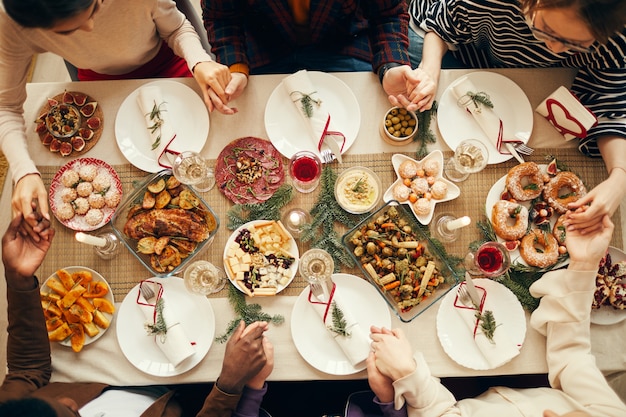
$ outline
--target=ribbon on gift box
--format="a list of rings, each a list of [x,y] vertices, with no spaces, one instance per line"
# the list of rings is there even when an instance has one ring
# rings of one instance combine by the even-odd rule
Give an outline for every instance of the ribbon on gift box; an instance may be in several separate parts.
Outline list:
[[[309,128],[309,131],[316,144],[318,151],[320,151],[325,140],[334,140],[338,142],[341,151],[343,151],[346,139],[342,132],[336,131],[330,129],[331,121],[331,116],[318,92],[312,82],[306,70],[302,70],[290,75],[283,80],[283,85],[290,98],[298,110],[299,113]]]
[[[452,83],[450,87],[453,94],[457,100],[457,103],[470,114],[493,145],[500,154],[507,155],[511,154],[503,144],[508,143],[516,145],[522,143],[519,139],[505,139],[503,121],[494,110],[486,105],[480,103],[475,99],[482,95],[486,99],[490,98],[485,92],[480,92],[470,79],[466,75]]]
[[[145,280],[140,282],[137,292],[136,303],[150,324],[156,324],[159,319],[157,305],[160,301],[164,304],[160,313],[167,327],[166,333],[155,335],[154,340],[157,346],[174,367],[177,366],[196,352],[194,344],[190,342],[174,311],[167,303],[165,292],[161,283]],[[158,287],[153,301],[151,302],[145,299],[142,294],[141,289],[142,285],[151,285],[151,288]]]
[[[535,111],[545,117],[566,140],[570,140],[576,138],[582,139],[586,137],[589,129],[593,126],[597,124],[597,119],[593,112],[582,104],[575,95],[563,86],[560,86],[541,103],[537,107]]]
[[[181,152],[185,150],[181,148],[177,140],[177,136],[168,118],[168,113],[167,102],[163,99],[160,87],[153,85],[149,85],[139,89],[137,100],[139,107],[144,117],[150,140],[150,145],[159,166],[167,169],[171,168],[173,159]]]
[[[489,340],[480,327],[480,319],[476,313],[482,314],[489,309],[489,299],[487,296],[487,291],[482,287],[476,286],[477,291],[482,292],[480,306],[477,307],[464,305],[460,300],[457,294],[453,304],[454,309],[470,331],[477,347],[491,368],[497,367],[509,361],[520,353],[519,349],[508,335],[505,324],[498,323],[493,335],[493,340]],[[464,282],[459,285],[466,285]]]
[[[345,305],[337,295],[336,290],[336,284],[334,284],[330,292],[328,301],[321,300],[316,297],[310,292],[308,298],[310,304],[322,319],[325,326],[353,366],[362,362],[368,357],[370,350],[370,341],[368,335],[364,332],[359,323],[352,315]],[[332,311],[333,305],[343,313],[343,318],[345,321],[345,331],[349,332],[349,336],[340,335],[332,329],[333,325]]]

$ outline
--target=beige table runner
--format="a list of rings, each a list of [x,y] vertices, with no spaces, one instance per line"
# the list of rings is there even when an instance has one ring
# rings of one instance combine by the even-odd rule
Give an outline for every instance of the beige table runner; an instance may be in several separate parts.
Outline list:
[[[124,246],[113,260],[105,261],[98,257],[91,246],[78,243],[74,239],[74,232],[55,221],[56,236],[52,247],[38,272],[38,277],[45,278],[61,267],[77,265],[89,267],[101,273],[113,287],[116,301],[120,302],[123,298],[140,280],[149,278],[150,274],[134,256]],[[446,245],[448,253],[463,257],[469,244],[480,237],[480,233],[474,224],[480,220],[485,220],[485,199],[493,184],[504,175],[516,163],[512,160],[505,163],[489,166],[480,173],[472,175],[465,181],[459,184],[461,191],[461,196],[455,200],[437,205],[435,215],[442,213],[450,213],[456,216],[469,215],[473,220],[473,225],[469,226],[458,241]],[[528,160],[546,164],[545,155],[553,155],[581,177],[589,189],[606,178],[606,171],[602,159],[590,159],[571,149],[538,149]],[[217,214],[221,224],[213,243],[195,258],[205,259],[221,266],[224,245],[232,232],[226,228],[227,221],[226,212],[233,205],[216,188],[201,195]],[[395,181],[395,175],[391,162],[391,153],[376,154],[346,155],[342,165],[333,164],[333,168],[338,171],[354,166],[368,166],[380,176],[383,186],[387,187]],[[125,195],[132,193],[133,182],[144,178],[147,174],[129,164],[113,166],[122,181]],[[316,202],[318,191],[308,194],[295,193],[294,198],[286,208],[295,207],[310,209]],[[306,281],[297,274],[292,283],[280,294],[287,295],[298,295],[306,285]],[[611,244],[621,248],[623,240],[619,212],[613,216],[616,227]],[[59,167],[39,166],[45,184],[48,186]],[[341,225],[335,225],[340,237],[347,229]],[[309,244],[298,243],[300,253],[309,248]],[[355,269],[348,269],[342,267],[342,271],[362,275]],[[215,297],[226,297],[226,290],[223,290]],[[448,152],[443,155],[448,158],[452,152]],[[406,154],[413,158],[415,154]]]

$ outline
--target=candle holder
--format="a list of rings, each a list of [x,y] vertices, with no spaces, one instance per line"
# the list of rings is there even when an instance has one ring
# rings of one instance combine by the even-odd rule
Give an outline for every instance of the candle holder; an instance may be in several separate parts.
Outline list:
[[[94,249],[98,256],[105,260],[113,259],[117,255],[119,248],[120,241],[118,237],[114,233],[109,231],[110,232],[102,232],[96,235],[97,236],[106,240],[106,244],[103,246],[94,246]]]
[[[303,226],[311,222],[311,217],[309,213],[304,210],[300,208],[294,208],[286,212],[285,212],[281,219],[281,221],[287,230],[291,233],[293,237],[298,237],[301,235]]]
[[[454,217],[452,214],[444,213],[438,216],[431,222],[430,231],[433,236],[442,242],[452,242],[457,240],[460,233],[460,229],[470,224],[471,222],[470,218],[466,216],[458,218]]]

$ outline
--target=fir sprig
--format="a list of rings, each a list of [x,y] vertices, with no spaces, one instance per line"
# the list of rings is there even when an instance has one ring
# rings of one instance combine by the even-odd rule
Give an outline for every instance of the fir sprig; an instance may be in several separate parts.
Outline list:
[[[353,227],[364,217],[350,214],[341,208],[335,199],[334,190],[335,183],[337,179],[337,175],[328,164],[323,169],[320,181],[321,187],[318,200],[310,211],[312,218],[312,223],[302,226],[301,242],[312,241],[311,246],[318,248],[323,249],[333,257],[336,271],[341,264],[351,268],[355,265],[353,260],[343,246],[340,238],[334,228],[335,223],[344,224],[348,229]]]
[[[344,315],[343,311],[337,306],[336,302],[332,301],[331,305],[332,325],[328,325],[327,328],[332,332],[338,335],[350,338],[352,333],[348,331],[347,326],[347,322]]]
[[[474,104],[479,113],[482,105],[489,108],[494,108],[493,102],[490,100],[490,96],[486,93],[481,91],[475,93],[470,91],[469,91],[465,94]]]
[[[437,113],[437,106],[438,104],[435,100],[431,109],[421,112],[417,112],[416,115],[418,123],[418,129],[413,141],[418,142],[418,148],[416,152],[417,159],[423,159],[428,153],[427,145],[430,143],[436,143],[437,139],[430,128],[430,126],[432,119]]]
[[[226,342],[242,320],[245,322],[246,326],[258,321],[264,321],[269,322],[275,325],[280,325],[284,323],[284,317],[281,315],[270,315],[262,311],[262,307],[258,304],[247,304],[243,293],[237,289],[234,285],[230,284],[228,290],[228,299],[235,312],[236,317],[230,321],[225,332],[222,335],[215,338],[215,342],[222,343]]]
[[[495,331],[498,325],[496,323],[495,318],[491,310],[486,310],[482,313],[477,310],[474,316],[478,319],[480,328],[487,339],[493,344],[495,344],[494,337]]]
[[[258,204],[236,204],[227,211],[228,222],[227,227],[230,230],[234,230],[246,223],[253,220],[280,220],[280,209],[290,202],[293,197],[293,187],[283,183],[269,199],[262,203]]]
[[[301,97],[293,101],[300,101],[301,107],[304,114],[307,118],[312,118],[314,109],[313,107],[314,103],[317,107],[320,107],[322,103],[321,99],[314,99],[310,96],[316,93],[316,90],[309,94],[306,94],[299,91],[295,91],[290,93],[292,97],[295,93]]]
[[[163,315],[164,303],[163,298],[159,298],[156,302],[155,308],[156,316],[155,323],[146,322],[144,326],[148,334],[151,335],[160,336],[161,338],[165,338],[168,329]]]

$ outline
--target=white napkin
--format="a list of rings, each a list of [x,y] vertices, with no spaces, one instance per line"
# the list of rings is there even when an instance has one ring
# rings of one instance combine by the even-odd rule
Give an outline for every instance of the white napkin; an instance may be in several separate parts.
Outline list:
[[[466,75],[460,78],[450,85],[451,90],[459,105],[464,108],[471,114],[476,122],[500,154],[511,155],[503,144],[506,143],[519,144],[521,141],[515,138],[506,140],[503,136],[503,122],[494,109],[481,104],[477,107],[471,99],[467,95],[468,91],[474,94],[481,92]]]
[[[597,123],[597,119],[593,112],[583,105],[573,93],[563,86],[560,86],[540,104],[536,107],[535,111],[543,116],[563,135],[566,140],[570,140],[576,138],[585,138],[589,129]]]
[[[177,154],[185,150],[180,147],[180,141],[177,141],[177,135],[169,120],[168,107],[167,102],[163,99],[160,87],[152,85],[140,88],[137,96],[137,100],[140,110],[143,114],[150,139],[150,147],[154,153],[157,163],[164,168],[172,168],[172,162]],[[159,110],[159,115],[162,121],[160,128],[154,128],[157,119],[150,118],[155,107]]]
[[[494,314],[494,316],[497,326],[493,338],[493,343],[485,336],[479,326],[478,320],[475,315],[477,310],[463,305],[460,300],[456,299],[453,305],[454,309],[466,325],[478,348],[491,368],[495,368],[509,361],[521,352],[518,347],[508,334],[506,321],[503,317],[499,317],[497,312],[490,308],[490,299],[486,291],[482,287],[476,287],[481,297],[481,311],[491,310]],[[459,285],[465,285],[464,282]]]
[[[156,316],[155,308],[157,299],[162,299],[164,303],[162,314],[167,327],[167,333],[164,335],[154,335],[155,343],[174,367],[178,366],[182,362],[196,352],[195,346],[189,340],[179,320],[176,316],[173,306],[168,303],[162,284],[147,280],[141,282],[140,285],[151,285],[155,292],[157,298],[149,304],[142,295],[138,286],[137,291],[137,304],[146,318],[148,323],[155,324]]]
[[[346,303],[341,301],[341,299],[333,289],[330,296],[330,304],[318,299],[310,293],[309,298],[309,304],[324,321],[328,332],[332,335],[334,339],[353,366],[363,362],[368,356],[371,349],[370,342],[368,334],[364,332],[359,323],[350,312],[349,307]],[[328,328],[333,326],[332,309],[333,311],[333,303],[340,309],[346,322],[346,329],[350,334],[350,336],[339,335]]]
[[[340,132],[330,131],[331,116],[317,90],[313,84],[306,70],[301,70],[283,79],[283,86],[287,94],[296,107],[303,120],[307,124],[309,131],[317,149],[320,150],[322,144],[327,136],[334,136],[328,140],[339,140],[341,150],[343,150],[343,142],[345,142],[345,137]],[[310,106],[303,106],[303,99],[309,101]],[[308,107],[309,111],[309,115],[304,107]]]

